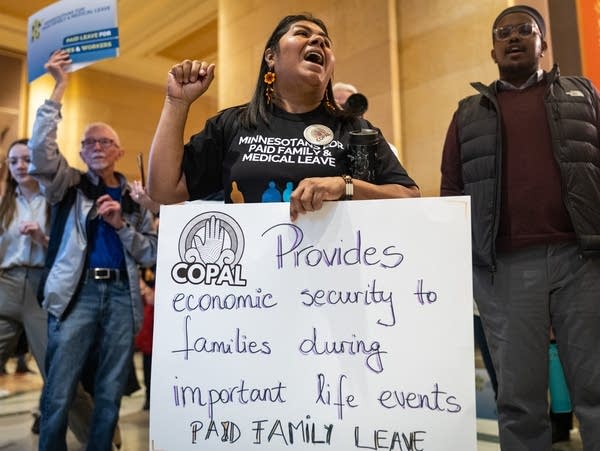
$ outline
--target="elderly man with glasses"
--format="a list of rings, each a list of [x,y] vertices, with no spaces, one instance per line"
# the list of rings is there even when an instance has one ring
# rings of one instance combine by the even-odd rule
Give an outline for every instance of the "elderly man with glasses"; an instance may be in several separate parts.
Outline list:
[[[443,151],[441,195],[470,195],[472,208],[472,241],[474,292],[498,378],[497,404],[501,450],[551,450],[551,430],[548,413],[548,353],[550,328],[554,331],[585,450],[600,450],[600,227],[600,95],[590,81],[582,77],[560,76],[556,65],[549,73],[541,70],[540,61],[547,49],[545,21],[538,11],[528,6],[516,5],[502,11],[492,25],[492,58],[499,68],[499,79],[488,86],[478,83],[472,85],[478,93],[461,101],[449,127]]]
[[[56,81],[51,97],[38,109],[30,142],[31,156],[30,174],[42,185],[44,194],[53,207],[52,221],[45,276],[40,288],[41,305],[48,311],[48,344],[46,360],[47,379],[43,391],[39,449],[46,451],[66,451],[67,412],[86,362],[97,367],[94,382],[94,407],[87,450],[111,450],[114,431],[118,418],[122,393],[127,381],[135,334],[141,324],[142,308],[139,287],[138,265],[148,267],[155,263],[157,243],[152,214],[131,199],[124,176],[115,171],[115,163],[123,154],[117,133],[108,125],[100,122],[89,124],[84,131],[80,154],[89,169],[85,173],[69,166],[59,151],[56,140],[58,122],[61,118],[61,100],[68,83],[67,68],[71,62],[68,52],[58,51],[52,54],[45,67]]]

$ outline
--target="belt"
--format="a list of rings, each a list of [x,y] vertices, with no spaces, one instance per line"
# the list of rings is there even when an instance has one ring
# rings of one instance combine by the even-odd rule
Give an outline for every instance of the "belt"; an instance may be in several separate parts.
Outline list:
[[[121,270],[110,268],[88,268],[86,271],[86,277],[87,279],[107,281],[116,281],[125,280],[127,277],[127,273],[125,270]]]

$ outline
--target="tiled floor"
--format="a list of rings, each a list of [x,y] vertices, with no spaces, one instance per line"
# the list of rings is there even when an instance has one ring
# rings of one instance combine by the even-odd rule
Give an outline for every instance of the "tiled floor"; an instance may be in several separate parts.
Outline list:
[[[35,451],[37,447],[37,436],[31,433],[30,429],[33,421],[31,412],[38,405],[41,383],[40,377],[36,374],[19,376],[0,376],[0,451]],[[148,440],[148,412],[141,409],[144,401],[143,391],[139,390],[131,396],[123,398],[119,425],[121,429],[123,444],[122,451],[144,451],[149,449]],[[478,451],[499,451],[498,438],[498,429],[495,421],[479,419],[477,423],[478,439]],[[557,444],[553,447],[553,451],[578,451],[583,449],[576,430],[571,433],[571,441]],[[81,446],[70,432],[68,438],[69,451],[79,451]],[[141,369],[141,362],[136,358],[136,367]],[[143,380],[140,372],[138,380]]]
[[[36,409],[39,399],[42,382],[38,374],[32,374],[0,376],[0,451],[37,451],[38,436],[31,433],[31,428],[33,421],[32,411]],[[143,390],[139,390],[131,396],[123,397],[119,423],[122,435],[122,451],[144,451],[149,449],[148,442],[148,435],[149,413],[142,410],[144,399]],[[69,431],[67,438],[68,451],[78,451],[84,449]],[[138,374],[138,380],[143,381],[141,370],[141,360],[136,357],[136,367]],[[33,362],[30,362],[30,367],[35,369]],[[9,372],[13,372],[10,365]]]

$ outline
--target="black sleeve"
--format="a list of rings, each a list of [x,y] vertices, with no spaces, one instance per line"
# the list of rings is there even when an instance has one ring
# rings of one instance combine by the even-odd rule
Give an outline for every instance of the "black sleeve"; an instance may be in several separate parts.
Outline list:
[[[599,142],[600,140],[600,93],[597,87],[593,86],[594,92],[595,102],[596,120],[596,124],[598,135]]]
[[[185,176],[190,200],[203,199],[223,189],[223,163],[229,144],[229,140],[235,133],[237,110],[230,108],[207,120],[204,129],[191,137],[190,141],[184,146],[184,152],[182,162],[182,171]]]
[[[462,165],[458,135],[457,112],[455,112],[447,132],[442,153],[440,196],[455,196],[464,195],[464,185],[462,175]]]

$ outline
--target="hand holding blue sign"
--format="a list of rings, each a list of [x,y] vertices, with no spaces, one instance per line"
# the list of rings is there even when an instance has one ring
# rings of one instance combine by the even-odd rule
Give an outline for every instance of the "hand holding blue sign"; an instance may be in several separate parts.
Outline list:
[[[119,35],[117,25],[116,0],[88,0],[84,3],[80,0],[61,0],[37,12],[30,17],[28,23],[28,78],[30,82],[44,74],[44,64],[50,54],[58,49],[66,52],[72,58],[72,64],[68,67],[69,71],[78,70],[96,61],[117,56],[119,48]]]
[[[72,62],[71,58],[68,52],[62,50],[58,50],[53,53],[44,67],[53,77],[57,83],[65,82],[68,76],[66,69]]]

